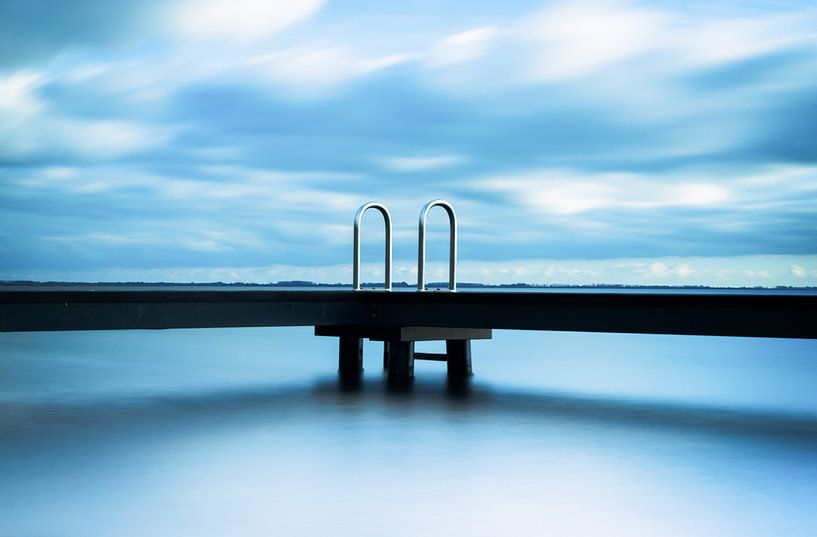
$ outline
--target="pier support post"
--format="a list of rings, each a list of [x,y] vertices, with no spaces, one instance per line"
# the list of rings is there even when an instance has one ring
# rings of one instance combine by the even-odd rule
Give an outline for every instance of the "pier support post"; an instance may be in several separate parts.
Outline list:
[[[345,336],[339,337],[339,373],[342,380],[351,381],[359,379],[363,370],[363,339],[359,337]]]
[[[492,334],[491,329],[430,327],[378,325],[317,325],[314,332],[318,336],[339,337],[339,369],[342,379],[359,379],[363,370],[362,362],[363,338],[383,342],[383,365],[389,384],[407,384],[414,377],[414,360],[446,361],[447,365],[448,377],[455,385],[473,376],[471,354],[471,339],[491,339]],[[415,341],[446,341],[446,353],[414,353]]]
[[[447,368],[448,380],[457,381],[469,378],[473,375],[471,357],[471,340],[446,340]]]
[[[414,341],[387,341],[389,358],[387,378],[389,383],[396,384],[403,384],[414,378]]]

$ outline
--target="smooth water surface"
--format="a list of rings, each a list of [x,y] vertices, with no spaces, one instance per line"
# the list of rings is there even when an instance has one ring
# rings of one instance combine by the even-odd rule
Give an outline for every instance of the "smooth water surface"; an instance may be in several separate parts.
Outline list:
[[[228,329],[0,334],[0,534],[4,537],[50,536],[397,535],[754,536],[815,535],[817,526],[817,341],[613,334],[496,332],[493,340],[473,343],[475,377],[468,392],[447,390],[443,363],[418,362],[415,386],[405,393],[388,390],[382,380],[381,344],[366,343],[364,382],[358,391],[340,388],[335,377],[337,340],[312,336],[312,328]],[[425,343],[417,350],[438,351],[439,344]]]

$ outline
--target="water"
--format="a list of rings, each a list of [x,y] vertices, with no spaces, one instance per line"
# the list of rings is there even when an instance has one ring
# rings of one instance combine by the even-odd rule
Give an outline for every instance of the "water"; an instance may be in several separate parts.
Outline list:
[[[0,534],[4,537],[50,536],[401,535],[732,536],[815,535],[817,528],[817,341],[615,334],[496,332],[493,340],[473,342],[475,377],[469,393],[448,393],[442,363],[417,362],[417,380],[411,392],[390,392],[382,382],[381,344],[367,343],[364,381],[359,391],[342,390],[336,382],[336,340],[311,336],[312,328],[239,329],[0,334]],[[438,344],[424,343],[417,350],[440,351]]]

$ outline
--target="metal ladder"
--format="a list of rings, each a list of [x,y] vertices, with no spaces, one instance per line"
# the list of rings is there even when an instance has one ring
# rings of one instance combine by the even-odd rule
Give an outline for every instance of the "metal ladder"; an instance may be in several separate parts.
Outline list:
[[[449,256],[449,292],[456,292],[457,235],[457,221],[456,214],[453,207],[448,201],[440,199],[436,199],[427,203],[421,210],[419,219],[418,256],[418,276],[417,291],[422,292],[426,291],[425,280],[426,236],[426,222],[428,213],[433,207],[438,206],[442,207],[446,212],[449,218],[450,233]]]
[[[383,204],[376,202],[368,202],[363,205],[357,210],[354,221],[353,260],[353,288],[356,292],[361,290],[360,282],[361,232],[361,225],[363,216],[366,211],[370,209],[376,209],[383,215],[385,226],[385,274],[384,287],[385,291],[392,291],[392,226],[390,213],[387,208]]]
[[[436,199],[424,205],[420,212],[419,218],[418,241],[418,273],[417,292],[426,292],[425,273],[426,251],[426,224],[429,211],[436,206],[442,207],[448,215],[450,232],[449,257],[449,275],[448,290],[452,292],[456,292],[457,241],[457,218],[452,204],[446,200]],[[392,223],[389,211],[383,204],[376,202],[368,202],[361,206],[356,213],[354,223],[353,258],[353,290],[361,291],[360,279],[361,235],[362,219],[365,212],[370,209],[376,209],[383,215],[385,226],[385,278],[384,287],[385,291],[392,291]]]
[[[449,385],[462,386],[473,373],[471,363],[471,339],[491,339],[492,333],[491,329],[377,325],[373,324],[354,325],[315,326],[315,335],[339,337],[339,372],[342,383],[353,386],[359,383],[363,369],[363,338],[383,342],[383,363],[389,384],[405,385],[414,378],[414,360],[446,361]],[[435,199],[424,205],[419,217],[418,256],[418,275],[417,292],[425,292],[426,224],[429,210],[440,205],[449,216],[450,234],[449,281],[448,292],[456,292],[457,220],[453,206],[447,200]],[[367,210],[376,209],[383,215],[385,226],[385,291],[392,291],[392,223],[389,211],[382,203],[368,202],[361,206],[356,213],[354,223],[353,268],[353,289],[361,292],[360,270],[362,218]],[[415,353],[414,346],[416,341],[446,341],[446,353]]]

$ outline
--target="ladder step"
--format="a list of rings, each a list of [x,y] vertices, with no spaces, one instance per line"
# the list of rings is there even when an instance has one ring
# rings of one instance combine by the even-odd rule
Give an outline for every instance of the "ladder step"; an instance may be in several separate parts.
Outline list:
[[[414,352],[414,360],[420,360],[441,361],[446,362],[448,359],[448,355],[445,353],[432,353]]]

